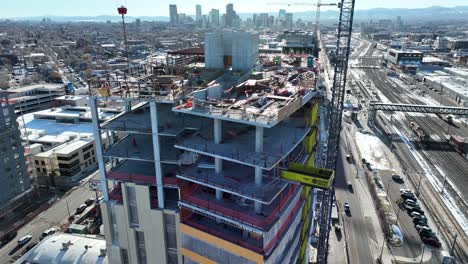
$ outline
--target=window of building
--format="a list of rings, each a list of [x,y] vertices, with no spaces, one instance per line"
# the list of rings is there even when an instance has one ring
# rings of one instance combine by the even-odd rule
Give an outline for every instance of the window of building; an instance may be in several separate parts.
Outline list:
[[[37,172],[40,172],[41,171],[40,168],[36,168]]]
[[[37,160],[35,160],[35,164],[38,165],[39,165],[39,161]]]
[[[137,207],[136,196],[135,187],[127,186],[126,188],[127,192],[128,204],[129,211],[129,215],[130,219],[129,219],[131,227],[132,226],[137,226],[139,225],[138,212]]]
[[[41,165],[44,166],[45,166],[45,162],[43,161],[41,161]]]
[[[121,260],[122,264],[129,264],[129,260],[128,251],[127,249],[121,248]]]
[[[145,247],[144,232],[138,231],[136,231],[136,237],[137,251],[138,263],[141,264],[147,264],[146,249]]]
[[[85,153],[87,154],[83,154],[85,155],[83,156],[86,161],[90,156],[92,154],[88,153]]]
[[[164,214],[165,233],[166,241],[166,245],[168,250],[173,249],[177,249],[176,227],[175,220],[175,216],[171,214]]]
[[[112,241],[114,245],[118,245],[119,243],[119,237],[118,230],[116,214],[114,205],[110,205],[110,210],[111,214],[110,215],[112,239]]]
[[[47,173],[47,170],[44,168],[42,169],[43,173]]]
[[[96,163],[96,160],[94,156],[92,159],[93,163]]]

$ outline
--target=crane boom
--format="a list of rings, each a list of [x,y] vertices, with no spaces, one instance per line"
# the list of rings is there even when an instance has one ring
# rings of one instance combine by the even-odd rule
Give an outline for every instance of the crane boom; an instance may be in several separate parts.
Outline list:
[[[296,6],[336,6],[339,4],[337,3],[323,3],[323,4],[318,1],[320,3],[315,3],[297,2],[268,2],[267,5],[279,5]]]

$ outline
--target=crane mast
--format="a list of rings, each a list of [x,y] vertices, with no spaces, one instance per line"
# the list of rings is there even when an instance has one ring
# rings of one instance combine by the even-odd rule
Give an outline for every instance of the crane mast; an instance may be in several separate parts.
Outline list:
[[[348,62],[350,51],[352,29],[354,12],[355,0],[341,0],[339,4],[340,11],[336,49],[335,53],[336,59],[334,66],[334,75],[332,91],[332,98],[330,107],[328,145],[326,165],[326,168],[335,170],[337,165],[339,147],[342,124],[343,107],[348,66]],[[320,218],[320,229],[318,245],[318,254],[317,258],[318,263],[327,263],[328,247],[328,243],[330,228],[331,210],[335,189],[334,181],[330,189],[322,191],[322,204]]]

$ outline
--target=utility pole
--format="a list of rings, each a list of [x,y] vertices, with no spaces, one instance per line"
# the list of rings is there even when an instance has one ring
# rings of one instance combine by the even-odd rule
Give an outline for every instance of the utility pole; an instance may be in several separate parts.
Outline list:
[[[452,244],[450,251],[450,255],[452,256],[455,248],[456,242],[458,235],[459,234],[455,234],[453,243]]]

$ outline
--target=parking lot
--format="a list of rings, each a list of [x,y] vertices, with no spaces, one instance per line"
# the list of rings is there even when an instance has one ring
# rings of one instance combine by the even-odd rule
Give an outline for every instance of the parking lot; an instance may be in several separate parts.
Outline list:
[[[424,253],[427,254],[431,254],[433,249],[437,251],[437,249],[428,245],[424,245],[417,231],[413,222],[413,218],[409,215],[404,206],[400,207],[399,202],[401,198],[400,189],[410,189],[414,195],[417,192],[405,183],[407,182],[399,182],[392,179],[392,172],[388,171],[380,171],[380,176],[384,185],[388,190],[388,197],[396,214],[398,215],[398,220],[404,239],[404,243],[402,247],[393,247],[391,248],[394,255],[408,256],[414,258],[420,257],[423,249],[425,246]],[[428,225],[436,235],[440,238],[434,222],[420,201],[417,201],[424,213],[424,214],[428,219]],[[432,262],[425,262],[428,263],[441,263],[436,261],[433,256]],[[403,178],[403,181],[407,180]]]

